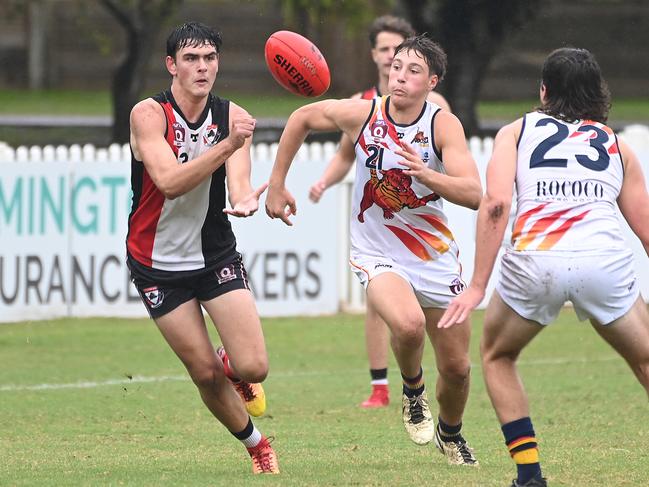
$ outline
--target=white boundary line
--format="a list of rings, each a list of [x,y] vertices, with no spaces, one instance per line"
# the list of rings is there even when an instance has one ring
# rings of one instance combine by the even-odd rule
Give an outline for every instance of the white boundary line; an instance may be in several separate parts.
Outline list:
[[[0,386],[0,392],[29,391],[54,390],[67,389],[83,389],[101,387],[106,386],[145,383],[181,381],[190,380],[186,374],[182,376],[161,376],[157,377],[135,376],[131,378],[117,379],[111,379],[103,381],[84,381],[73,383],[47,383],[31,385],[16,385],[10,384]]]
[[[30,385],[10,384],[0,385],[0,392],[41,391],[73,389],[89,389],[107,386],[141,384],[163,382],[182,382],[190,380],[188,375],[174,375],[170,376],[134,376],[131,378],[115,379],[111,379],[103,381],[83,381],[72,383],[46,383]],[[521,366],[551,365],[549,366],[585,363],[606,362],[620,360],[623,364],[623,359],[618,356],[587,358],[564,358],[531,360],[527,361],[523,360],[518,363]],[[324,371],[283,372],[273,374],[273,378],[278,377],[289,377],[330,375],[334,371]],[[359,371],[351,371],[347,374],[361,373],[360,369]],[[472,364],[472,368],[479,368],[479,365]]]

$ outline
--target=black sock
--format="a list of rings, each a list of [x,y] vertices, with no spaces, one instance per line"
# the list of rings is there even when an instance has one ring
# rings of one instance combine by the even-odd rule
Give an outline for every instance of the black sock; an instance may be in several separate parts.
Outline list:
[[[231,432],[231,434],[240,440],[244,440],[249,437],[250,437],[254,430],[254,426],[250,417],[249,420],[246,426],[242,431],[238,432]]]
[[[370,373],[372,381],[382,380],[386,380],[387,378],[387,374],[388,370],[387,368],[384,368],[380,369],[370,369]]]
[[[409,398],[415,397],[421,395],[425,389],[425,385],[423,379],[423,370],[421,367],[418,375],[412,378],[406,377],[402,372],[403,386],[403,393]]]
[[[461,433],[462,423],[461,421],[458,425],[450,425],[446,423],[438,416],[438,430],[441,438],[445,441],[452,441],[463,440]]]

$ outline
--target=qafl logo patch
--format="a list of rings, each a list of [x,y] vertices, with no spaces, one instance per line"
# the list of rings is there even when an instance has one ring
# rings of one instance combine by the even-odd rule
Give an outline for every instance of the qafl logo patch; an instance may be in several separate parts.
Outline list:
[[[172,129],[174,136],[174,145],[177,147],[183,146],[185,142],[186,136],[185,128],[178,122],[174,122],[172,125]]]
[[[157,308],[162,305],[164,298],[164,292],[156,286],[150,287],[142,290],[142,292],[146,301],[150,308]]]
[[[383,120],[376,120],[371,124],[370,129],[371,136],[373,137],[375,143],[379,143],[381,139],[387,136],[388,132],[388,127],[387,123]]]
[[[461,294],[464,290],[466,286],[464,282],[460,279],[459,278],[455,278],[451,283],[449,287],[450,291],[455,295],[457,295]]]

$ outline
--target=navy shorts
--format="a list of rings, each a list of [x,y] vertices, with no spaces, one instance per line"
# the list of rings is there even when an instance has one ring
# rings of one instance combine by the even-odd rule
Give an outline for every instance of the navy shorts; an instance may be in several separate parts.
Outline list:
[[[242,289],[250,289],[246,271],[243,264],[241,254],[235,252],[228,257],[204,269],[188,271],[164,271],[150,268],[141,264],[130,256],[126,257],[132,280],[151,318],[158,318],[174,310],[182,304],[195,298],[200,301],[208,301],[233,290]]]

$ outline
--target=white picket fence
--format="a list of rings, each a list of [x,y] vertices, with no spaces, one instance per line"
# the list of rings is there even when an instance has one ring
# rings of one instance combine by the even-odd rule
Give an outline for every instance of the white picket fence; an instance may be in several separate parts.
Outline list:
[[[335,240],[323,238],[321,242],[336,246],[335,269],[328,270],[321,279],[330,279],[329,271],[334,276],[339,308],[351,311],[361,311],[364,307],[364,291],[348,267],[349,235],[348,227],[354,171],[350,171],[343,183],[328,191],[318,208],[307,200],[308,188],[319,176],[336,149],[336,145],[330,142],[306,144],[301,147],[293,166],[305,166],[291,172],[303,171],[300,179],[288,180],[288,188],[297,199],[298,205],[305,209],[301,214],[313,215],[311,219],[321,219],[333,212],[336,216],[330,220],[335,228],[326,228],[315,226],[316,232],[335,233]],[[37,163],[93,164],[101,163],[101,167],[116,165],[113,171],[123,177],[129,178],[130,168],[130,151],[128,145],[113,144],[106,148],[98,148],[91,145],[11,147],[0,141],[0,165]],[[473,269],[475,226],[475,212],[450,204],[445,203],[449,221],[460,247],[465,279],[470,279]],[[265,216],[261,212],[248,222],[235,224],[235,231],[239,233],[240,244],[245,247],[245,239],[258,239],[259,232],[263,231],[266,238],[278,242],[277,246],[286,246],[287,252],[296,247],[295,237],[299,234],[277,222],[264,222]],[[649,186],[649,127],[641,125],[631,125],[619,134],[638,154]],[[258,184],[267,179],[275,156],[277,144],[255,144],[252,149],[253,169],[253,184]],[[477,164],[484,184],[486,166],[493,147],[493,139],[472,137],[467,143]],[[637,268],[643,295],[649,298],[649,268],[643,248],[627,227],[626,232],[636,256]],[[274,307],[268,314],[293,314],[283,303],[276,312]],[[487,295],[494,287],[493,277]],[[303,305],[294,309],[302,311],[307,308]],[[319,312],[324,312],[331,307],[324,307]],[[296,226],[301,225],[298,217]],[[263,315],[263,305],[260,309]]]

